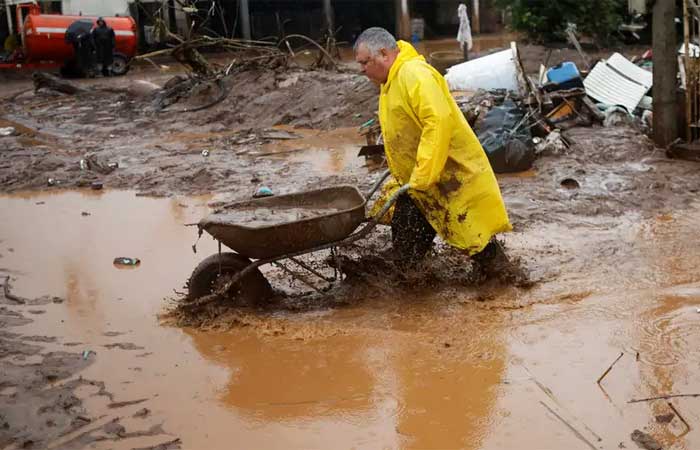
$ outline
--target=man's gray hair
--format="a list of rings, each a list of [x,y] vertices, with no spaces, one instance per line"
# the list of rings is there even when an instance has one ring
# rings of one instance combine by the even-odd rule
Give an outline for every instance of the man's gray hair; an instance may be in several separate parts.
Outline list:
[[[396,40],[393,35],[383,28],[379,27],[371,27],[362,32],[355,42],[353,49],[356,52],[361,44],[363,43],[373,57],[378,53],[380,49],[395,50],[398,48]]]

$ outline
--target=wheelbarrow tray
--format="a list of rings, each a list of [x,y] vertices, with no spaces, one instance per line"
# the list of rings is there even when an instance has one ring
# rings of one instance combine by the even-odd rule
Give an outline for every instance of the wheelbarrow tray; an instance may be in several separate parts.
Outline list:
[[[342,240],[353,232],[365,218],[365,199],[355,186],[343,185],[304,192],[256,199],[227,205],[199,221],[199,227],[206,231],[223,244],[241,255],[254,259],[263,259],[274,258],[326,244]],[[252,208],[279,209],[297,208],[315,211],[327,209],[331,212],[302,219],[269,225],[251,226],[236,220],[236,210],[243,210]]]

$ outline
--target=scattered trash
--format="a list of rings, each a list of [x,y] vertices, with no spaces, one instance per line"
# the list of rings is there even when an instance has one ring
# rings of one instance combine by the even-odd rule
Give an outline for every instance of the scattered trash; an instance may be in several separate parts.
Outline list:
[[[359,128],[359,134],[365,137],[366,141],[368,145],[373,145],[378,144],[381,134],[381,129],[378,121],[375,117],[363,123]]]
[[[39,201],[41,202],[36,202],[35,205],[43,205],[46,203],[43,201]]]
[[[96,354],[96,352],[91,350],[84,350],[82,354],[82,358],[83,360],[87,360],[91,354]]]
[[[477,135],[485,151],[493,169],[497,173],[506,173],[524,171],[530,169],[535,158],[534,146],[529,145],[531,141],[531,134],[526,126],[525,113],[510,99],[506,99],[501,106],[494,107],[486,115],[478,130]]]
[[[120,166],[119,165],[117,162],[111,162],[113,163],[108,163],[107,167],[112,171]]]
[[[361,147],[357,157],[363,156],[366,157],[383,157],[385,151],[383,143],[378,145],[366,145]]]
[[[16,129],[13,127],[1,127],[0,130],[0,137],[5,137],[12,136],[16,134]]]
[[[208,157],[210,152],[208,151],[210,150],[205,149],[203,151],[202,149],[201,155],[204,157]]]
[[[611,105],[622,105],[631,114],[652,86],[653,82],[653,74],[637,66],[619,53],[614,53],[609,59],[600,61],[592,70],[583,82],[587,95],[600,102]]]
[[[647,450],[662,450],[662,446],[650,435],[639,430],[634,430],[631,435],[631,439],[641,448]]]
[[[140,260],[137,258],[122,257],[118,257],[114,259],[113,263],[114,265],[127,266],[136,266],[140,264]]]
[[[548,92],[550,91],[577,88],[583,88],[583,81],[581,78],[580,73],[574,62],[563,62],[558,65],[551,68],[546,71],[546,78],[547,82],[542,88]]]
[[[568,23],[567,27],[566,32],[567,37],[570,42],[575,48],[584,62],[587,69],[590,69],[591,67],[590,61],[588,56],[583,50],[576,36],[576,25],[572,23]]]
[[[535,153],[538,155],[542,154],[551,155],[555,155],[562,154],[568,147],[567,143],[563,139],[559,130],[555,130],[550,133],[547,136],[544,140],[540,138],[533,138],[533,142],[535,145]]]
[[[79,162],[80,170],[84,171],[90,169],[90,165],[87,159],[81,159]]]
[[[103,183],[99,181],[95,181],[91,183],[90,187],[94,190],[99,190],[103,189]]]
[[[560,183],[560,185],[566,189],[570,189],[571,190],[580,188],[580,185],[578,181],[572,178],[564,178]]]
[[[448,68],[445,78],[451,91],[464,90],[475,91],[479,89],[489,90],[496,89],[504,89],[517,92],[519,90],[518,73],[515,60],[516,56],[511,48],[459,64]]]
[[[253,198],[259,198],[273,196],[273,192],[269,187],[265,186],[260,186],[253,195]]]
[[[81,215],[85,217],[85,216],[89,216],[92,215],[88,212],[83,211],[81,214]]]
[[[49,178],[47,181],[48,186],[55,186],[61,184],[61,181],[57,179],[53,178]]]
[[[624,108],[617,106],[613,106],[608,108],[604,112],[605,118],[602,124],[606,127],[613,127],[623,125],[627,125],[632,123],[632,118],[630,114]]]
[[[689,56],[695,58],[696,58],[700,57],[700,46],[696,45],[697,44],[690,43],[689,46],[690,51],[689,52]],[[680,55],[685,55],[686,53],[685,47],[685,43],[683,43],[680,47],[678,51],[679,56]]]
[[[675,414],[674,413],[670,413],[668,414],[657,415],[656,414],[655,419],[658,423],[662,423],[666,424],[671,422],[675,416]]]

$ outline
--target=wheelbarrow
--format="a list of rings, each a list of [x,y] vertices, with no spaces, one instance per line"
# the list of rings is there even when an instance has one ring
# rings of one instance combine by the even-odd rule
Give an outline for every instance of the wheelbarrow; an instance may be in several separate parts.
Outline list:
[[[408,185],[403,186],[391,196],[375,216],[367,219],[365,215],[367,202],[379,188],[389,175],[388,169],[380,177],[367,194],[363,195],[355,186],[344,185],[291,194],[254,199],[225,205],[197,223],[200,238],[205,231],[219,242],[219,252],[206,258],[194,270],[188,282],[188,300],[194,301],[203,297],[212,298],[229,297],[240,298],[250,302],[259,301],[269,297],[273,292],[270,284],[259,269],[265,265],[275,265],[294,278],[319,291],[314,284],[290,269],[281,262],[289,263],[329,283],[342,279],[338,250],[364,238],[373,230],[394,204],[399,196],[408,191]],[[329,249],[335,260],[333,277],[326,276],[297,257],[301,256]],[[276,211],[283,215],[272,223],[250,220],[251,215],[244,213],[261,210],[269,212],[274,217]],[[302,212],[293,219],[288,219],[284,211]],[[221,252],[222,245],[229,248],[233,252]]]

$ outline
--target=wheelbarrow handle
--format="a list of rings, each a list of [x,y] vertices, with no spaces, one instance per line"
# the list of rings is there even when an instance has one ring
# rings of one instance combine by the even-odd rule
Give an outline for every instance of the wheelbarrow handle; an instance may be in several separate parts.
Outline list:
[[[368,201],[390,175],[390,170],[388,169],[382,173],[379,178],[371,188],[365,196],[365,203]]]
[[[402,186],[396,191],[392,194],[383,206],[381,210],[370,220],[373,222],[379,222],[387,213],[390,209],[396,202],[400,195],[404,194],[410,189],[410,185],[407,183]]]

